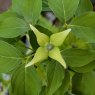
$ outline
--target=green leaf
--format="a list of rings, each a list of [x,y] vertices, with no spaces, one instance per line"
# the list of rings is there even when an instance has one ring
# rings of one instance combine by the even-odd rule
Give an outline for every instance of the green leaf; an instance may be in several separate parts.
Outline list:
[[[77,37],[82,39],[86,41],[91,43],[95,43],[95,22],[93,21],[95,18],[95,13],[94,12],[91,12],[87,13],[78,17],[75,17],[72,21],[70,25],[67,26],[72,29],[72,31]]]
[[[95,69],[95,61],[93,61],[88,64],[81,67],[71,67],[71,69],[79,73],[86,73],[91,71]]]
[[[64,69],[58,62],[52,61],[48,64],[48,68],[47,75],[48,80],[47,85],[48,83],[47,87],[47,91],[46,95],[53,95],[57,89],[61,86],[62,82],[62,80],[63,80],[65,76]]]
[[[47,0],[41,0],[43,1],[42,8],[43,6],[43,10],[41,11],[51,11],[48,5],[48,4]]]
[[[16,13],[8,11],[9,12],[5,12],[1,14],[0,15],[0,22],[9,17],[18,17],[18,15]]]
[[[40,16],[39,21],[38,19],[37,25],[38,25],[44,28],[49,30],[51,35],[51,33],[55,33],[59,31],[59,29],[53,25],[52,24],[51,22],[44,18],[45,17]]]
[[[34,67],[32,67],[25,69],[24,66],[20,66],[14,73],[12,77],[12,95],[39,95],[39,94],[41,90],[42,84],[41,86],[41,81]]]
[[[60,20],[61,21],[63,22],[68,20],[74,15],[79,3],[79,0],[48,0],[48,2],[49,6],[54,13]]]
[[[8,72],[12,70],[18,66],[21,62],[22,60],[21,56],[22,56],[21,52],[16,49],[16,48],[9,44],[5,42],[0,40],[0,73],[3,73]]]
[[[76,37],[71,31],[70,33],[64,42],[63,46],[62,44],[62,49],[65,48],[63,49],[70,48],[77,48],[84,49],[88,49],[89,45],[87,42],[81,39]]]
[[[23,16],[23,9],[22,11],[23,7],[23,2],[26,0],[12,0],[12,7],[10,11],[11,11],[15,12],[20,15]]]
[[[17,41],[19,42],[15,42],[14,46],[20,51],[23,53],[21,54],[26,54],[26,53],[28,49],[25,45],[26,44],[21,41]]]
[[[45,28],[43,27],[45,26],[37,25],[36,26],[36,27],[40,32],[46,34],[49,38],[51,34],[52,36],[52,32],[49,30]],[[45,25],[44,22],[43,25]]]
[[[87,12],[93,11],[93,7],[91,1],[92,0],[80,0],[80,2],[76,12],[76,16],[81,15]]]
[[[38,49],[39,45],[38,45],[36,37],[34,33],[30,31],[29,32],[29,37],[30,43],[34,51],[35,50],[36,51]]]
[[[40,14],[42,10],[42,0],[12,0],[12,7],[11,11],[18,13],[19,15],[25,18],[25,19],[28,23],[32,23],[34,26],[39,18]]]
[[[95,43],[89,43],[89,48],[93,50],[95,50]]]
[[[16,38],[1,38],[0,36],[0,40],[2,40],[9,43],[10,44],[14,45],[17,41],[18,37]]]
[[[12,88],[11,86],[12,90],[11,91],[12,95],[25,95],[25,71],[24,66],[19,66],[14,72],[11,79],[11,84]]]
[[[68,66],[73,67],[80,67],[86,65],[91,62],[95,60],[95,51],[90,50],[76,49],[78,48],[74,49],[70,48],[72,49],[67,49],[62,52],[64,58]]]
[[[73,86],[72,84],[73,89],[73,93],[75,93],[77,95],[95,95],[95,88],[94,90],[95,84],[95,72],[88,72],[90,73],[80,74],[75,74],[75,76],[73,78]]]
[[[0,23],[0,37],[7,38],[12,38],[25,34],[25,31],[26,33],[29,29],[29,28],[25,21],[19,18],[15,17],[8,17],[10,18],[6,18],[6,19],[1,22],[3,23]]]
[[[23,3],[23,15],[26,20],[28,23],[32,23],[32,25],[35,25],[39,17],[42,10],[42,0],[24,0]]]
[[[66,71],[65,74],[65,78],[63,80],[62,84],[55,93],[54,95],[63,95],[68,91],[70,84],[70,75],[68,71]]]
[[[47,87],[47,66],[49,61],[47,60],[42,62],[40,63],[42,64],[38,64],[36,69],[38,74],[39,74],[40,77],[42,81],[42,84],[43,88],[42,89],[45,87],[46,85]],[[41,93],[41,94],[45,91],[42,90]]]

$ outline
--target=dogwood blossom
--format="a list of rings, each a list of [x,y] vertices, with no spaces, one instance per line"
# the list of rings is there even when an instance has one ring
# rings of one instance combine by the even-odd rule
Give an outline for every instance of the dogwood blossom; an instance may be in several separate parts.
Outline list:
[[[38,48],[33,58],[25,67],[28,67],[42,61],[47,59],[49,57],[57,61],[65,68],[67,68],[66,63],[64,59],[61,54],[59,47],[60,46],[61,46],[71,30],[72,29],[68,29],[64,31],[52,34],[49,38],[46,34],[42,33],[34,27],[35,26],[30,25],[31,30],[33,31],[36,36],[37,40],[38,43],[40,47]]]

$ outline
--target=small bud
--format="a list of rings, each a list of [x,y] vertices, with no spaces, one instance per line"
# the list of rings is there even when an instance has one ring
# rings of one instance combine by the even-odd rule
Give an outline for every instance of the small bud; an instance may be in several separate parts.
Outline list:
[[[49,43],[49,44],[46,45],[47,50],[50,51],[54,48],[54,45],[53,45]]]

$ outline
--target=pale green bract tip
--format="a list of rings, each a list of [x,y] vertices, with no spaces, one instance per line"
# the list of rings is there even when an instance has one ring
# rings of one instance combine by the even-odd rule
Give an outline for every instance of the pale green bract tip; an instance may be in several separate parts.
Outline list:
[[[37,39],[38,44],[41,46],[45,46],[46,43],[49,43],[49,37],[45,34],[40,32],[40,31],[30,24],[30,27],[31,29],[34,33]]]
[[[58,47],[55,47],[54,49],[49,52],[49,57],[57,61],[66,69],[67,67],[66,63],[62,56]]]
[[[28,67],[42,61],[47,59],[48,57],[48,53],[45,49],[44,47],[39,47],[36,52],[33,58],[25,67]]]
[[[25,68],[26,68],[33,65],[32,61],[31,63],[30,61],[26,66],[25,64]]]
[[[56,46],[61,46],[70,32],[71,30],[72,29],[69,29],[65,30],[61,32],[56,33],[51,35],[50,39],[50,43]]]

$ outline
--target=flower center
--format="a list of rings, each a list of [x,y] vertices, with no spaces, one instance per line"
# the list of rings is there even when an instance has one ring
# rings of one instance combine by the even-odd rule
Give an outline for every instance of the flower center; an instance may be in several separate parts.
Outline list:
[[[49,43],[46,45],[46,49],[49,51],[51,51],[54,47],[55,46]]]

